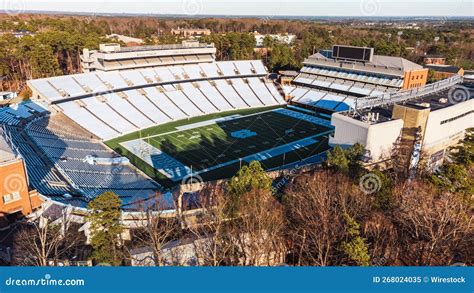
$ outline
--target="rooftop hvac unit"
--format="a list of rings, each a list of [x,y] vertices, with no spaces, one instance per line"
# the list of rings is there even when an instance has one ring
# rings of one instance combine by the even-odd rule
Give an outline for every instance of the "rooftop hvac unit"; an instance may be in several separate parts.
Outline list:
[[[235,74],[240,75],[241,74],[239,70],[236,68],[234,70]]]
[[[182,91],[183,89],[181,85],[180,84],[176,84],[178,85],[175,85],[176,90]]]
[[[194,82],[192,84],[195,88],[199,88],[200,87],[198,83]]]
[[[224,76],[224,73],[220,70],[218,70],[217,73],[219,76]]]
[[[140,93],[138,94],[145,95],[147,94],[145,90],[143,89],[138,89],[136,90]]]
[[[190,79],[189,75],[186,73],[184,73],[183,76],[185,79]]]
[[[252,73],[256,74],[257,73],[256,69],[252,67],[251,70]]]
[[[247,84],[249,83],[249,80],[247,78],[243,78],[243,82]]]
[[[379,113],[375,113],[369,112],[367,115],[367,122],[377,122],[379,119]]]
[[[177,80],[181,80],[181,78],[178,74],[174,74],[174,78]]]
[[[226,80],[229,85],[233,85],[233,81],[230,79],[228,79]]]
[[[164,93],[165,91],[165,89],[164,88],[160,86],[161,87],[157,87],[157,88],[160,93]]]
[[[216,87],[216,85],[215,81],[211,80],[208,82],[214,87]]]
[[[200,75],[203,77],[207,77],[207,75],[202,71],[200,71]]]
[[[155,80],[158,82],[161,82],[162,80],[160,76],[155,76]]]

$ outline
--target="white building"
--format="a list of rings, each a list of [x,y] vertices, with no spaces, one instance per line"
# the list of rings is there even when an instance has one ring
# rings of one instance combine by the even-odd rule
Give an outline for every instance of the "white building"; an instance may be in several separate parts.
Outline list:
[[[142,39],[138,38],[131,37],[117,34],[112,34],[105,36],[110,39],[115,39],[121,41],[125,43],[130,43],[143,44],[144,42]]]
[[[17,94],[14,92],[0,92],[0,101],[5,101],[13,99],[17,97]]]
[[[394,146],[399,145],[409,146],[407,156],[421,156],[428,161],[428,165],[432,167],[441,164],[449,147],[455,145],[464,138],[466,129],[474,127],[474,84],[463,83],[444,90],[402,103],[388,106],[380,106],[355,112],[344,112],[332,114],[331,124],[335,127],[334,137],[330,137],[330,145],[348,146],[358,143],[363,144],[368,151],[368,164],[377,164],[391,159]],[[421,153],[415,154],[417,144],[421,145]],[[453,97],[462,98],[454,101]]]
[[[256,42],[256,47],[263,47],[264,45],[264,40],[267,36],[278,42],[286,44],[291,45],[296,38],[296,36],[297,35],[285,33],[287,34],[261,34],[257,32],[254,32],[254,34]]]
[[[122,47],[118,44],[113,43],[100,45],[99,50],[94,50],[84,49],[81,58],[81,65],[84,72],[99,71],[112,71],[132,69],[139,69],[162,66],[192,64],[213,62],[215,59],[216,49],[213,44],[200,43],[196,41],[183,41],[182,44],[161,45],[149,46]]]

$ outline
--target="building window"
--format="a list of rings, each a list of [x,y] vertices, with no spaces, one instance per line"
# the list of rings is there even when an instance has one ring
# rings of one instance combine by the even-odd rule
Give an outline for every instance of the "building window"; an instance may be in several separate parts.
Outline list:
[[[8,194],[3,196],[3,201],[5,204],[10,202],[13,201],[20,199],[20,195],[19,192],[14,192],[10,194]]]
[[[12,194],[13,200],[17,200],[20,199],[20,195],[19,192],[15,192],[13,193]]]
[[[470,110],[472,111],[469,111],[460,115],[456,116],[446,120],[441,121],[440,123],[441,125],[455,120],[459,119],[468,115],[474,113],[474,110]]]
[[[5,204],[11,201],[12,199],[11,195],[9,194],[3,196],[3,201]]]

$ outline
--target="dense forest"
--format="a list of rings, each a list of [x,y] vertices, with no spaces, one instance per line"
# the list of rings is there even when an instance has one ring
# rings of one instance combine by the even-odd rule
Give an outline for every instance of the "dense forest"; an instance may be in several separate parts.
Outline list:
[[[148,44],[166,44],[180,42],[180,38],[171,34],[171,28],[207,28],[212,31],[212,35],[204,37],[202,41],[214,43],[218,49],[217,60],[261,58],[272,72],[281,69],[298,69],[305,58],[318,50],[328,48],[333,44],[344,44],[374,47],[377,54],[401,56],[420,63],[424,54],[438,54],[446,56],[449,64],[460,66],[466,69],[474,69],[474,46],[472,37],[474,30],[470,23],[444,22],[440,24],[427,24],[416,30],[406,28],[401,36],[397,36],[398,29],[385,26],[359,26],[348,23],[322,22],[299,20],[255,19],[195,19],[136,17],[61,16],[24,15],[13,16],[2,15],[0,19],[0,73],[3,89],[22,90],[25,80],[30,79],[80,72],[80,55],[83,48],[96,49],[100,43],[107,42],[106,34],[116,33],[141,38]],[[261,33],[292,33],[298,37],[292,45],[278,43],[268,38],[264,41],[268,50],[254,52],[255,40],[252,34],[255,30]],[[16,39],[10,32],[27,31],[33,34]],[[405,48],[415,48],[410,51]]]
[[[112,192],[104,192],[89,203],[90,213],[86,216],[91,225],[91,241],[88,245],[76,226],[71,225],[62,233],[58,233],[59,224],[40,225],[38,220],[22,225],[14,236],[15,250],[13,261],[15,265],[44,266],[51,260],[69,259],[81,251],[96,264],[130,265],[132,249],[151,247],[155,266],[182,265],[180,254],[172,255],[164,249],[174,242],[193,243],[194,251],[199,262],[193,265],[216,266],[256,266],[279,265],[302,266],[425,266],[474,265],[473,199],[474,189],[474,129],[469,129],[460,145],[450,149],[449,159],[436,173],[427,173],[420,167],[416,176],[409,179],[395,167],[388,170],[366,170],[361,160],[365,151],[363,146],[357,144],[347,149],[336,147],[328,153],[328,160],[322,165],[307,171],[295,170],[273,181],[264,171],[259,162],[255,161],[242,167],[229,181],[221,183],[208,183],[197,195],[196,217],[187,218],[179,212],[172,216],[153,212],[154,206],[143,205],[143,211],[147,215],[142,227],[131,230],[131,240],[124,241],[117,237],[125,228],[120,222],[121,199]]]

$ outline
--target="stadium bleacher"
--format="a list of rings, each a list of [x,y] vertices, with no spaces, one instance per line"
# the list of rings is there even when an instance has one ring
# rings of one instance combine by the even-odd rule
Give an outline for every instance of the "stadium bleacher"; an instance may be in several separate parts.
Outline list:
[[[332,111],[343,111],[347,110],[354,105],[355,101],[358,97],[373,96],[379,96],[391,92],[399,90],[403,83],[403,80],[397,77],[392,77],[372,74],[368,72],[352,72],[348,70],[340,70],[333,68],[328,68],[316,67],[309,65],[304,65],[299,74],[294,81],[296,87],[290,90],[291,101],[297,103]]]
[[[285,101],[274,85],[265,79],[267,72],[261,61],[225,61],[219,62],[188,65],[177,67],[161,67],[113,72],[95,72],[28,81],[33,91],[33,97],[49,104],[54,104],[66,115],[90,132],[102,139],[109,139],[162,123],[224,111],[256,107],[283,105]]]
[[[9,107],[0,108],[0,124],[4,124],[8,125],[15,126],[19,125],[21,120],[29,118],[36,113],[40,113],[39,114],[43,113],[47,111],[44,107],[31,101],[27,101],[20,104],[13,105],[7,106]]]
[[[116,165],[90,164],[84,159],[88,156],[100,158],[113,158],[118,156],[99,142],[81,138],[56,130],[53,124],[48,123],[49,116],[30,122],[26,129],[26,133],[37,148],[41,150],[45,157],[66,180],[57,178],[52,174],[38,174],[44,178],[37,187],[46,195],[59,195],[63,192],[81,192],[85,198],[89,199],[107,190],[112,191],[122,197],[123,204],[128,204],[142,198],[146,198],[161,188],[158,184],[144,176],[128,163]],[[65,184],[71,183],[68,190],[61,189],[58,193],[43,189],[44,182],[56,180]],[[33,149],[25,149],[25,157],[35,157]],[[38,162],[28,162],[27,158],[27,165],[38,166]],[[44,173],[46,166],[40,166],[39,171]],[[15,142],[22,143],[18,138]]]
[[[126,162],[120,165],[90,164],[85,158],[92,156],[98,158],[111,159],[119,156],[96,140],[90,139],[74,125],[51,120],[49,111],[42,105],[34,101],[26,101],[16,105],[0,108],[0,125],[3,133],[8,136],[15,149],[23,159],[25,163],[29,184],[41,194],[61,203],[82,207],[86,207],[89,200],[106,191],[113,191],[120,196],[124,205],[132,205],[138,200],[148,198],[160,190],[162,187],[144,175],[134,167]],[[64,108],[70,110],[71,114],[95,127],[103,126],[105,131],[111,131],[104,124],[84,108],[75,103],[68,103]],[[107,101],[120,101],[116,103],[112,103],[112,107],[121,107],[120,96],[110,96]],[[130,119],[137,124],[143,123],[144,117],[139,117],[135,111]],[[57,86],[66,81],[62,78],[57,82],[51,83],[50,86]]]

